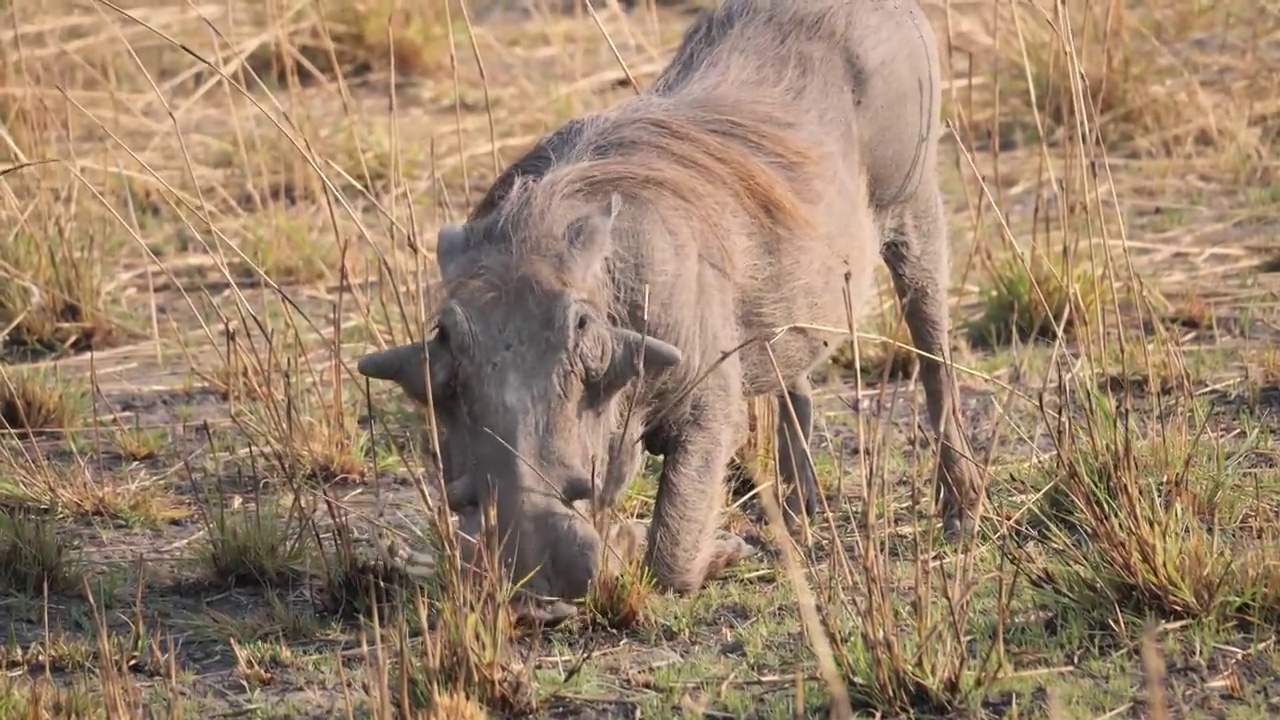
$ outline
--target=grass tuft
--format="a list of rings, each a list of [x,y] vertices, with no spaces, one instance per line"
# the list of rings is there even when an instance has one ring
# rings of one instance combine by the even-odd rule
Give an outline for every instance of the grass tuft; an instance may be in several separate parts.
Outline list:
[[[216,580],[233,586],[240,585],[273,587],[301,578],[312,555],[313,545],[308,525],[299,515],[300,506],[295,503],[285,514],[269,500],[265,504],[260,500],[250,509],[242,509],[242,501],[206,508],[202,512],[207,536],[203,559]]]
[[[60,532],[56,523],[47,518],[19,511],[0,510],[0,586],[32,596],[38,596],[47,588],[50,593],[70,593],[79,591],[84,577],[83,570],[78,553]]]
[[[1260,497],[1244,497],[1232,490],[1231,459],[1205,437],[1205,426],[1189,413],[1177,413],[1169,424],[1142,432],[1123,419],[1115,404],[1100,392],[1084,388],[1076,406],[1082,420],[1058,425],[1054,477],[1036,512],[1048,534],[1043,543],[1041,561],[1021,560],[1036,585],[1053,591],[1075,607],[1107,614],[1117,608],[1136,614],[1151,613],[1165,620],[1229,620],[1278,616],[1274,593],[1264,584],[1275,573],[1262,558],[1280,550],[1274,537],[1259,537],[1247,527],[1249,518],[1275,510]]]
[[[156,459],[161,456],[170,443],[169,435],[163,429],[153,428],[144,428],[136,424],[132,427],[119,428],[114,433],[113,442],[118,453],[128,461],[139,462]]]
[[[506,603],[478,600],[474,593],[460,596],[451,592],[438,606],[432,633],[419,643],[402,642],[394,673],[402,679],[407,692],[401,699],[401,705],[408,710],[439,716],[459,696],[472,698],[475,703],[505,715],[523,715],[537,711],[537,691],[533,681],[532,669],[520,655],[521,651],[513,644],[514,622]],[[420,621],[427,622],[426,601],[419,601]]]
[[[472,699],[464,695],[456,693],[446,693],[433,699],[430,708],[422,720],[487,720],[489,715],[482,706]]]
[[[646,610],[653,587],[651,576],[638,562],[631,562],[619,572],[604,572],[596,579],[584,603],[585,618],[589,626],[619,630],[626,630],[648,624],[651,620]]]
[[[1088,271],[1078,268],[1069,274],[1062,265],[1049,262],[1039,253],[1032,253],[1025,266],[1019,258],[1007,258],[997,262],[989,278],[980,291],[982,314],[966,324],[965,331],[972,346],[983,349],[999,348],[1016,342],[1053,341],[1070,333],[1097,301],[1097,288]]]
[[[894,561],[894,550],[882,539],[890,518],[880,518],[873,499],[859,518],[860,527],[851,531],[865,534],[857,543],[866,553],[859,566],[851,562],[846,550],[840,550],[843,567],[823,589],[826,601],[821,612],[832,642],[834,665],[845,684],[853,709],[906,717],[936,717],[975,713],[1003,671],[1000,647],[1010,608],[1005,594],[1007,578],[993,572],[985,584],[969,558],[943,558],[931,563],[919,558],[905,568]],[[919,553],[937,546],[931,530],[917,519],[897,526]],[[903,594],[911,596],[907,615],[894,599]]]
[[[398,697],[398,705],[406,716],[415,711],[438,717],[446,707],[440,704],[467,697],[493,712],[504,716],[532,714],[538,710],[539,695],[530,661],[534,648],[525,643],[518,643],[517,625],[513,602],[515,589],[505,573],[483,571],[498,567],[496,538],[487,523],[479,541],[467,551],[468,562],[462,560],[452,533],[437,532],[434,536],[440,547],[435,575],[426,592],[417,592],[412,606],[417,608],[417,622],[429,629],[421,641],[409,641],[404,620],[398,626],[400,636],[393,675],[403,690]],[[443,517],[435,518],[436,528],[447,526]]]
[[[334,483],[359,482],[369,479],[379,468],[377,462],[371,467],[368,460],[372,453],[371,436],[367,430],[357,427],[354,412],[347,406],[348,398],[336,377],[320,381],[318,368],[305,353],[297,368],[280,362],[280,355],[288,348],[304,353],[296,338],[288,342],[269,338],[266,352],[244,350],[231,332],[225,364],[203,374],[204,379],[232,404],[232,416],[239,429],[257,451],[262,453],[287,482],[301,481],[322,486]]]
[[[5,238],[0,244],[0,351],[10,358],[27,359],[58,357],[90,350],[104,350],[137,337],[126,322],[121,321],[119,294],[113,288],[110,263],[127,249],[128,235],[100,199],[113,191],[105,189],[96,194],[55,164],[37,164],[0,180],[8,190],[0,195],[0,217],[5,220]],[[38,127],[13,128],[19,137],[27,130],[33,136],[27,152],[45,156],[50,138],[57,138],[68,132],[61,121],[45,116],[36,121]],[[0,168],[22,157],[22,150],[8,144],[8,160],[0,159]],[[27,119],[40,111],[34,101],[18,114]],[[10,52],[0,50],[0,66]]]
[[[0,420],[8,430],[51,430],[71,428],[83,422],[88,412],[88,395],[76,385],[63,381],[61,377],[47,372],[19,372],[0,369]]]
[[[187,518],[189,512],[179,498],[162,491],[146,473],[133,473],[126,469],[115,472],[105,472],[79,458],[65,463],[51,461],[40,449],[23,447],[18,451],[0,445],[0,504],[48,512],[62,518],[101,519],[126,527],[155,526]]]

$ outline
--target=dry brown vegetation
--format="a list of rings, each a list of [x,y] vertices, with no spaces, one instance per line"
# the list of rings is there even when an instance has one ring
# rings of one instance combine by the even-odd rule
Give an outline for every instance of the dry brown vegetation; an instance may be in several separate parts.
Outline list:
[[[271,717],[750,717],[834,716],[1274,717],[1280,695],[1280,470],[1273,447],[1280,401],[1276,299],[1280,217],[1280,15],[1268,3],[1105,0],[926,2],[946,63],[944,164],[953,243],[954,319],[967,416],[991,481],[983,534],[962,549],[941,546],[929,497],[932,458],[899,311],[882,272],[882,304],[829,373],[816,451],[830,510],[807,549],[769,550],[686,599],[657,593],[634,571],[597,588],[581,617],[551,631],[518,624],[501,581],[458,565],[420,439],[421,422],[394,391],[359,379],[351,359],[373,347],[420,336],[433,301],[430,245],[441,222],[459,218],[503,165],[558,122],[622,99],[657,73],[689,18],[683,3],[645,3],[626,17],[610,2],[566,13],[545,3],[356,0],[291,3],[49,0],[0,4],[0,628],[0,718]],[[645,472],[623,504],[641,517],[652,508],[653,473]],[[750,444],[762,480],[771,479],[766,412]],[[778,537],[746,504],[730,513],[734,529]]]

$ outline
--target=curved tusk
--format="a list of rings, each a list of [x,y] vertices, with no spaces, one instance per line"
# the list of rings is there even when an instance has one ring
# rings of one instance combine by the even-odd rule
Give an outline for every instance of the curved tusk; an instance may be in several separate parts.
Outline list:
[[[360,374],[375,379],[388,380],[401,383],[412,373],[422,373],[425,354],[420,342],[396,347],[362,357],[357,364],[357,370]]]

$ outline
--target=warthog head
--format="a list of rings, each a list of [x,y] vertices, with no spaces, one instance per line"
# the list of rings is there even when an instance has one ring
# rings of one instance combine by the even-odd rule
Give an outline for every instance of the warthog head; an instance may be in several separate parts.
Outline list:
[[[602,274],[618,205],[616,198],[608,206],[559,225],[558,237],[524,237],[530,231],[516,223],[481,220],[440,229],[436,253],[446,293],[433,335],[424,343],[402,346],[365,356],[357,367],[364,376],[396,382],[416,402],[427,404],[428,388],[443,437],[444,472],[451,507],[462,512],[493,502],[503,558],[516,580],[531,592],[569,599],[582,597],[596,572],[603,550],[599,534],[572,504],[591,497],[606,471],[611,443],[621,427],[620,393],[642,373],[651,378],[680,362],[682,354],[676,347],[612,323]]]

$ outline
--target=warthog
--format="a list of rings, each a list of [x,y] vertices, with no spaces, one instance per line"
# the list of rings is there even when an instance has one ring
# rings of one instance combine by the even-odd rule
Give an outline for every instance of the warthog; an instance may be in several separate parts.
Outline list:
[[[855,314],[870,294],[877,255],[889,266],[916,347],[931,421],[941,441],[938,477],[945,525],[952,537],[966,527],[977,505],[979,476],[955,408],[948,359],[948,249],[936,167],[940,122],[940,73],[935,36],[913,0],[727,0],[692,23],[668,66],[649,90],[604,112],[574,120],[546,137],[498,179],[465,223],[440,229],[436,249],[445,297],[430,341],[371,354],[359,362],[361,374],[394,381],[421,403],[430,389],[445,438],[451,507],[493,502],[505,560],[531,590],[565,598],[582,597],[600,564],[601,536],[572,506],[586,498],[609,508],[639,468],[642,448],[664,460],[643,558],[659,586],[683,592],[700,587],[715,559],[726,467],[746,432],[746,397],[774,394],[779,408],[778,443],[788,511],[814,515],[819,490],[806,450],[814,421],[809,372],[832,353],[847,324],[845,288]]]

